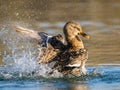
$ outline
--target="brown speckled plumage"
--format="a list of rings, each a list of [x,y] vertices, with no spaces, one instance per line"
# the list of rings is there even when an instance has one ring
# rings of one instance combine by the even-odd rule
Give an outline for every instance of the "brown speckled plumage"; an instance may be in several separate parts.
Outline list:
[[[51,36],[43,32],[37,32],[33,30],[26,29],[18,26],[15,26],[16,30],[28,35],[29,36],[33,38],[37,38],[35,39],[38,40],[40,47],[41,45],[41,50],[40,54],[38,58],[38,63],[47,63],[49,65],[54,62],[52,65],[53,70],[57,70],[65,75],[71,74],[76,76],[80,76],[82,74],[86,74],[85,64],[88,58],[88,54],[86,48],[85,50],[84,45],[80,37],[80,35],[81,35],[86,38],[90,38],[89,37],[86,33],[83,32],[81,27],[80,24],[72,21],[71,22],[67,22],[64,27],[63,30],[65,36],[65,40],[63,39],[62,35],[59,34],[54,36]],[[67,44],[64,43],[64,41],[66,41]]]

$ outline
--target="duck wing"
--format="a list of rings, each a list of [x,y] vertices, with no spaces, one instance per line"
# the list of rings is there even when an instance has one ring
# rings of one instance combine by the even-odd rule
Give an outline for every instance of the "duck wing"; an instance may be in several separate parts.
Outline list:
[[[60,51],[59,49],[55,49],[52,47],[48,45],[47,49],[46,47],[42,47],[40,50],[40,52],[38,57],[38,61],[39,65],[41,63],[48,63],[52,61],[58,54]]]
[[[46,47],[48,46],[46,46],[49,39],[51,37],[53,37],[47,34],[47,33],[35,31],[35,30],[28,29],[17,25],[12,26],[14,27],[17,32],[20,32],[33,39],[37,40],[38,43],[39,41],[39,45],[43,47],[45,46]]]
[[[55,58],[58,54],[60,51],[60,50],[64,49],[65,44],[64,46],[63,42],[64,44],[63,40],[64,42],[62,35],[59,34],[55,36],[51,36],[46,33],[42,32],[40,32],[29,29],[16,25],[14,25],[15,30],[24,34],[28,36],[33,39],[37,40],[40,47],[39,50],[40,48],[40,50],[38,58],[38,63],[46,63],[53,60],[53,58]]]
[[[59,54],[65,50],[66,49],[66,45],[64,45],[64,40],[62,36],[63,35],[58,34],[58,35],[53,36],[49,38],[48,38],[46,47],[47,45],[47,48],[45,48],[43,47],[41,51],[42,51],[40,55],[39,56],[39,63],[48,63],[52,61],[57,61],[59,57]]]
[[[38,33],[39,32],[29,29],[16,25],[12,26],[14,27],[16,31],[20,32],[32,38],[36,38],[34,39],[40,40],[41,38]]]

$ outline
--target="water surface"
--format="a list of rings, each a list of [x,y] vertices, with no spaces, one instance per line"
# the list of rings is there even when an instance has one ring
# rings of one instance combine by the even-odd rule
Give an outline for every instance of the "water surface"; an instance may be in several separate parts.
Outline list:
[[[19,0],[0,0],[0,66],[0,90],[24,90],[28,89],[33,90],[119,90],[120,88],[120,39],[119,41],[120,35],[120,11],[119,13],[120,7],[120,0],[74,0],[76,1],[70,0],[55,0],[57,1],[51,0],[27,0],[23,1]],[[16,32],[11,26],[15,24],[25,27],[39,31],[43,31],[51,35],[55,35],[59,33],[63,35],[62,29],[65,23],[71,20],[76,21],[80,23],[84,31],[88,33],[91,37],[90,40],[83,39],[85,46],[89,52],[89,58],[87,62],[87,66],[88,74],[84,76],[78,77],[63,77],[59,72],[55,72],[53,76],[47,76],[46,73],[52,70],[46,66],[42,65],[37,65],[36,62],[38,51],[37,46],[35,42],[31,41],[26,37]],[[32,71],[38,71],[34,74],[31,74]]]

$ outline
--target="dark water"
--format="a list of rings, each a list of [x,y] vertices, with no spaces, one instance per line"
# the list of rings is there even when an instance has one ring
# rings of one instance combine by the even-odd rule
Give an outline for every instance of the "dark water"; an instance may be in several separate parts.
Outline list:
[[[120,0],[23,0],[25,1],[17,0],[0,0],[0,66],[0,90],[27,90],[25,89],[34,90],[120,90],[120,39],[119,41],[120,35]],[[91,36],[90,40],[83,39],[85,45],[89,52],[89,59],[87,63],[87,68],[88,74],[84,76],[78,77],[63,77],[60,73],[56,71],[52,76],[49,76],[45,73],[48,72],[52,69],[44,65],[37,65],[36,60],[38,53],[37,46],[34,42],[29,40],[30,39],[18,33],[11,27],[15,24],[25,27],[39,31],[43,31],[52,35],[59,34],[57,33],[63,34],[62,29],[65,23],[72,20],[79,22],[83,28],[83,30]],[[34,74],[31,74],[32,71],[38,71]]]

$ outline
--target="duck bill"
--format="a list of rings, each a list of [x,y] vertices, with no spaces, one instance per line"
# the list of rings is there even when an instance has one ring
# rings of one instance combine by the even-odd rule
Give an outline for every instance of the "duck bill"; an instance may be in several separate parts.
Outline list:
[[[83,32],[79,34],[83,35],[82,36],[88,39],[91,37],[87,34]]]

